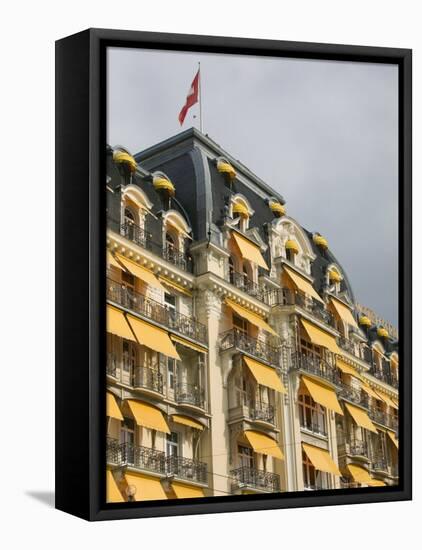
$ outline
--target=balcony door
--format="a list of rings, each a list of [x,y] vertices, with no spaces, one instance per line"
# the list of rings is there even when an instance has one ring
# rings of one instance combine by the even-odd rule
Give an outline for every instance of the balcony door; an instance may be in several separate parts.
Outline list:
[[[120,438],[122,458],[123,462],[133,465],[135,461],[135,427],[133,419],[125,418],[122,424],[120,434]]]
[[[243,468],[252,469],[254,468],[254,452],[252,448],[241,445],[238,445],[238,464],[239,468]]]
[[[123,340],[122,357],[122,372],[123,370],[122,378],[122,382],[127,384],[134,385],[135,381],[134,379],[135,375],[135,371],[137,362],[137,351],[135,343],[127,340]]]

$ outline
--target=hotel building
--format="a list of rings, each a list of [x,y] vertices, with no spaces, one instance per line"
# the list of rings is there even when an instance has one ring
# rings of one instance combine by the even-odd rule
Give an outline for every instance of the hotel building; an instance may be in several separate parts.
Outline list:
[[[329,247],[329,236],[309,231],[290,215],[285,199],[207,136],[192,128],[132,156],[122,147],[107,148],[107,501],[115,502],[394,485],[398,482],[398,342],[396,329],[356,302],[350,281]]]

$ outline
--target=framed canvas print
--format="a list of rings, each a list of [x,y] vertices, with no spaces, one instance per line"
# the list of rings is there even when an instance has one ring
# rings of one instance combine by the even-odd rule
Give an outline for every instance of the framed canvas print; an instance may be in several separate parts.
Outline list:
[[[91,29],[56,42],[57,168],[56,507],[86,519],[97,520],[411,499],[411,50]]]

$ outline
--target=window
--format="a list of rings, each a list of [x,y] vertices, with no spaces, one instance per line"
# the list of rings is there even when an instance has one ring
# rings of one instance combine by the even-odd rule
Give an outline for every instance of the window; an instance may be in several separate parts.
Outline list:
[[[164,301],[166,309],[170,312],[170,316],[173,321],[176,317],[175,312],[176,314],[176,297],[168,293],[164,293]]]
[[[300,343],[301,347],[300,353],[311,363],[316,366],[319,371],[322,367],[321,360],[321,350],[319,346],[316,346],[307,340],[301,339]]]
[[[166,435],[166,456],[169,457],[178,457],[179,455],[179,434],[176,432],[170,432],[172,433]]]
[[[290,262],[294,264],[295,262],[295,254],[293,250],[291,249],[286,249],[286,259]]]
[[[133,375],[135,370],[136,364],[136,350],[135,345],[131,342],[123,339],[123,371],[130,373]]]
[[[175,359],[171,358],[167,358],[167,369],[168,377],[167,381],[169,389],[174,390],[175,384]]]
[[[236,332],[238,332],[242,333],[246,335],[248,331],[247,321],[244,319],[234,314],[233,315],[233,328],[234,328]]]
[[[229,257],[229,261],[228,259],[229,265],[229,280],[231,284],[234,284],[235,282],[235,273],[234,262],[232,258],[233,257]]]
[[[308,490],[312,490],[323,489],[328,488],[327,474],[316,469],[310,461],[305,452],[302,451],[303,478],[304,482],[304,488]]]
[[[124,457],[130,465],[134,463],[135,453],[134,444],[135,446],[135,427],[134,420],[130,418],[124,418],[121,426],[120,435],[120,442],[123,447],[122,452],[124,453]]]
[[[122,281],[120,297],[120,301],[121,305],[130,309],[134,308],[136,300],[134,292],[135,292],[135,278],[132,274],[122,271]]]
[[[243,266],[243,281],[244,287],[248,288],[249,279],[248,274],[248,272],[246,266]]]
[[[126,207],[124,211],[123,231],[125,236],[131,240],[136,242],[137,232],[137,227],[135,221],[135,215],[130,209]]]
[[[242,445],[238,445],[238,455],[239,467],[244,468],[254,468],[254,459],[253,450],[250,448]]]
[[[301,427],[318,434],[326,435],[326,411],[324,407],[315,402],[309,394],[300,394],[298,398],[299,404],[299,415]]]

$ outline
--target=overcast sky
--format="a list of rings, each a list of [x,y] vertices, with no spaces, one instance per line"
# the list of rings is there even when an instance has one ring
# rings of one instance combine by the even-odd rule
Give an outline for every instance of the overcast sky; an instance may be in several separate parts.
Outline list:
[[[203,131],[285,197],[288,214],[310,231],[318,231],[327,238],[330,248],[348,274],[357,301],[373,309],[387,320],[397,325],[398,311],[398,234],[398,71],[394,65],[267,58],[149,51],[112,48],[108,53],[108,143],[122,145],[135,153],[199,123],[197,105],[190,110],[181,129],[178,115],[197,69],[197,62],[201,61]]]

